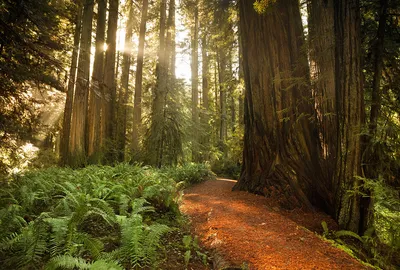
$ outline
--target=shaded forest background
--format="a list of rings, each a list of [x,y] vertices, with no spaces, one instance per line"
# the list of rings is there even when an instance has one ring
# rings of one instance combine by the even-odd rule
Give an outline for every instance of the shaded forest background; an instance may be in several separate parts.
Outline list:
[[[300,3],[295,0],[258,1],[166,0],[153,1],[113,0],[53,0],[21,1],[1,0],[0,5],[0,177],[7,179],[14,173],[28,169],[57,165],[79,168],[92,164],[114,165],[121,162],[136,163],[160,167],[180,165],[190,162],[207,162],[217,174],[224,174],[240,179],[235,188],[269,196],[283,195],[282,205],[287,208],[303,205],[324,210],[337,220],[341,228],[360,234],[374,255],[393,257],[400,245],[400,204],[399,200],[400,176],[400,105],[400,41],[399,4],[394,0],[366,1],[309,1]],[[190,79],[177,77],[179,57],[190,62]]]

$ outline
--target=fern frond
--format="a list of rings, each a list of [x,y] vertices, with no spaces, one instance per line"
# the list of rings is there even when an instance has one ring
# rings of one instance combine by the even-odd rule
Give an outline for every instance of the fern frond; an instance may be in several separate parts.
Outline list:
[[[60,268],[65,269],[77,269],[75,268],[82,269],[90,269],[91,265],[88,263],[82,258],[75,257],[68,255],[60,255],[55,257],[54,257],[46,264],[45,269],[48,270],[56,270]]]
[[[90,269],[97,270],[124,270],[124,269],[118,262],[114,261],[100,260],[96,260],[90,267]]]

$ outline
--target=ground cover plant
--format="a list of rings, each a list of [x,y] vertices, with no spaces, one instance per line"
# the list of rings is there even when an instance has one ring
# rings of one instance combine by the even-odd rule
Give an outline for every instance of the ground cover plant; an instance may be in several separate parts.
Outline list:
[[[190,165],[172,169],[157,170],[149,167],[134,166],[127,164],[120,164],[114,167],[104,166],[91,166],[78,170],[58,168],[28,172],[24,175],[16,175],[8,183],[2,182],[0,194],[0,269],[154,269],[168,263],[168,248],[181,249],[182,257],[177,259],[184,265],[188,263],[184,255],[187,249],[182,241],[187,232],[182,226],[184,218],[179,212],[178,203],[180,196],[180,188],[190,183],[198,182],[211,176],[204,165]],[[179,178],[173,179],[178,175],[184,175]],[[205,260],[203,256],[197,260]]]

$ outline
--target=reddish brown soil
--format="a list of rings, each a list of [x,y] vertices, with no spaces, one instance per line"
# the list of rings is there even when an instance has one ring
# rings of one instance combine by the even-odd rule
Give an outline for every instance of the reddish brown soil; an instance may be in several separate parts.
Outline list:
[[[259,196],[245,192],[231,191],[235,181],[226,179],[219,179],[205,182],[187,189],[180,209],[189,216],[192,222],[192,228],[204,246],[209,249],[214,250],[233,265],[240,266],[244,263],[251,269],[367,269],[363,265],[341,250],[336,248],[316,235],[315,230],[321,230],[321,221],[325,220],[328,224],[329,228],[333,228],[334,222],[326,215],[322,213],[313,213],[298,209],[291,211],[280,209],[275,199]]]

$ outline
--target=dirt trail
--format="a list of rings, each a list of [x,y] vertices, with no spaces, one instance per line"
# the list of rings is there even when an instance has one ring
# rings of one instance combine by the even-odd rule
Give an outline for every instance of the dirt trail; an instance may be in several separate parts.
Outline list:
[[[322,219],[329,224],[330,228],[334,227],[334,222],[326,215],[322,213],[310,213],[300,209],[289,211],[280,209],[276,200],[244,192],[230,191],[236,181],[225,179],[219,179],[206,182],[186,189],[181,210],[191,217],[193,232],[199,236],[201,243],[207,248],[214,250],[233,265],[240,266],[244,263],[251,269],[367,269],[365,267],[345,253],[319,238],[313,231],[320,230]]]

